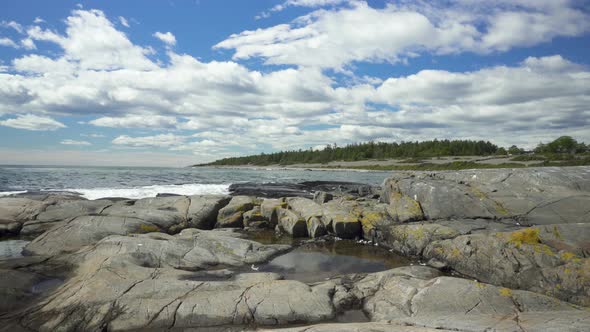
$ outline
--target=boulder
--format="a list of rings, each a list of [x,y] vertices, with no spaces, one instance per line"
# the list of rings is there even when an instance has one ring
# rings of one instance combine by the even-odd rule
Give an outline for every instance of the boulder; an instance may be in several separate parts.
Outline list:
[[[262,215],[260,206],[255,206],[252,210],[248,211],[243,214],[243,221],[244,227],[251,227],[266,228],[270,225],[269,224],[266,218]]]
[[[306,222],[308,235],[313,238],[319,237],[325,235],[327,232],[323,215],[323,210],[321,206],[312,200],[299,197],[289,198],[286,201],[289,208],[298,215]]]
[[[267,198],[262,201],[260,206],[261,210],[261,213],[264,218],[270,222],[271,227],[278,224],[278,210],[287,208],[287,204],[284,199],[271,199]]]
[[[247,196],[233,196],[227,205],[219,210],[215,227],[219,228],[222,227],[243,227],[243,214],[248,211],[254,208],[255,205],[259,205],[259,202],[255,198]]]
[[[333,199],[334,198],[332,194],[324,191],[318,191],[314,193],[313,198],[313,199],[316,203],[321,204],[325,203]]]
[[[0,197],[0,235],[13,233],[14,234],[19,232],[23,223],[30,220],[34,220],[38,214],[45,210],[47,204],[42,201],[39,201],[26,198],[6,197]]]
[[[217,216],[220,210],[221,209],[228,204],[231,198],[229,196],[221,195],[196,195],[192,196],[189,196],[190,204],[187,213],[187,227],[191,228],[206,229],[213,229],[217,220]]]
[[[277,211],[278,217],[278,228],[287,233],[293,237],[308,237],[308,228],[306,220],[301,217],[291,210],[284,209],[280,209]]]
[[[360,217],[360,211],[356,210],[357,204],[356,202],[339,199],[330,201],[322,205],[324,220],[327,226],[328,230],[333,232],[338,237],[348,239],[354,239],[362,236],[362,227],[359,219]]]

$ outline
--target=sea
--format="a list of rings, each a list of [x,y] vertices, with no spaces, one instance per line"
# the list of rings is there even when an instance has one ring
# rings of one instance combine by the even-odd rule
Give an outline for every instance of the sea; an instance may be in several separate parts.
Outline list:
[[[356,182],[374,185],[380,185],[391,172],[338,170],[287,169],[265,168],[224,168],[206,167],[188,168],[134,167],[96,167],[48,166],[0,165],[0,196],[37,191],[65,191],[76,192],[88,199],[97,199],[107,197],[122,197],[136,199],[155,196],[159,193],[167,193],[185,195],[212,194],[227,194],[229,186],[233,183],[253,182],[258,183],[297,183],[305,181],[337,181]]]

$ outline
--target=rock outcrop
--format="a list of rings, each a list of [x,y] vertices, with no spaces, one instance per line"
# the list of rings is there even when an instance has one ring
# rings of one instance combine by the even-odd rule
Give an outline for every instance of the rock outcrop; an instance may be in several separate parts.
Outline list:
[[[382,200],[391,206],[389,211],[395,222],[377,222],[373,228],[377,240],[403,254],[420,256],[438,266],[445,266],[476,279],[511,288],[530,290],[582,305],[590,305],[590,261],[588,250],[590,246],[590,216],[586,207],[590,201],[590,168],[585,167],[559,169],[555,168],[503,170],[482,170],[451,172],[425,172],[397,173],[385,182]],[[411,218],[394,218],[399,214],[411,216]]]

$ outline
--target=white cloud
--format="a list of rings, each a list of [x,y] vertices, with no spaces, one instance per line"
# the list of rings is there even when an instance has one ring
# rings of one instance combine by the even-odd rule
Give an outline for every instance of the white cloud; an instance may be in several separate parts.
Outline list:
[[[22,39],[20,43],[22,48],[26,49],[27,50],[32,50],[36,49],[36,46],[33,40],[29,38],[24,38],[26,39]]]
[[[396,62],[418,56],[422,53],[447,54],[466,52],[486,53],[509,50],[514,47],[530,46],[549,41],[558,36],[577,36],[590,31],[590,15],[566,1],[522,1],[518,2],[496,1],[495,6],[482,2],[474,2],[465,0],[446,3],[438,6],[419,1],[417,5],[403,5],[389,4],[380,9],[371,7],[364,1],[353,2],[350,7],[338,8],[330,10],[317,10],[290,23],[234,34],[213,48],[235,50],[234,59],[264,58],[267,64],[281,64],[340,69],[356,61],[383,62]],[[320,4],[323,1],[309,1],[309,5]]]
[[[155,64],[145,56],[150,52],[149,49],[136,46],[127,38],[125,34],[115,29],[114,25],[107,19],[102,11],[96,10],[74,10],[66,20],[67,27],[65,36],[50,30],[44,30],[37,26],[27,29],[28,37],[34,40],[52,42],[62,47],[65,52],[65,59],[76,62],[81,69],[100,70],[112,70],[124,68],[128,69],[147,70],[156,68]]]
[[[121,24],[122,25],[126,27],[130,27],[130,26],[127,19],[125,17],[121,16],[118,17],[118,18]]]
[[[123,135],[116,138],[111,142],[116,145],[121,145],[133,147],[171,147],[178,146],[184,143],[187,138],[183,136],[179,136],[172,134],[159,134],[161,135],[138,137],[131,137],[127,135]]]
[[[312,8],[328,6],[333,6],[345,3],[354,2],[353,0],[287,0],[281,4],[274,6],[270,11],[281,11],[289,7],[308,7]]]
[[[48,117],[39,116],[31,114],[25,115],[19,115],[15,118],[0,121],[0,125],[14,128],[21,129],[36,131],[50,131],[55,130],[66,127],[64,124],[57,121]]]
[[[23,33],[24,30],[23,29],[22,25],[14,21],[1,21],[0,23],[0,27],[11,28],[18,32],[19,33]]]
[[[18,46],[14,41],[9,38],[4,37],[0,37],[0,44],[1,46],[5,46],[9,47],[18,48]]]
[[[80,136],[84,137],[101,138],[107,137],[105,135],[101,134],[93,133],[89,133],[91,134],[80,134]]]
[[[170,32],[163,33],[161,32],[157,32],[152,35],[169,46],[174,46],[176,43],[176,39],[174,35]]]
[[[36,24],[44,23],[46,21],[40,17],[36,17],[33,22]]]
[[[143,128],[174,131],[174,134],[139,134],[118,136],[111,142],[119,149],[133,146],[134,152],[155,147],[177,151],[192,151],[198,158],[209,159],[239,153],[244,154],[275,149],[296,149],[333,143],[344,144],[362,140],[377,139],[390,141],[441,138],[493,139],[499,143],[529,145],[552,139],[566,132],[589,142],[590,73],[586,67],[569,61],[560,56],[523,58],[517,66],[494,66],[466,72],[425,69],[412,75],[392,77],[381,80],[368,77],[353,77],[343,84],[331,78],[317,66],[258,71],[232,61],[204,62],[190,55],[179,55],[168,49],[168,61],[153,62],[145,57],[145,48],[134,44],[98,11],[75,11],[66,21],[66,32],[62,34],[36,27],[28,31],[32,39],[54,42],[64,50],[53,57],[33,53],[14,59],[8,71],[0,73],[0,114],[17,116],[12,121],[29,116],[84,116],[83,123],[112,128]],[[108,60],[97,59],[104,41],[89,38],[81,44],[75,31],[94,31],[92,35],[121,38],[110,52],[116,55]],[[251,43],[260,43],[281,31],[267,30],[268,36],[254,33]],[[438,28],[440,22],[425,14],[424,22]],[[365,52],[345,46],[342,60],[355,52]],[[276,28],[290,35],[291,26]],[[409,17],[419,17],[415,12],[408,11]],[[324,11],[331,15],[340,11]],[[316,57],[311,50],[308,57]],[[139,58],[129,60],[139,53]]]
[[[148,128],[161,129],[166,128],[170,129],[176,127],[177,121],[175,117],[145,114],[147,115],[132,115],[121,117],[103,117],[89,121],[89,123],[96,126],[116,128]]]
[[[93,145],[89,142],[87,141],[75,140],[69,139],[65,139],[61,141],[60,144],[65,145],[84,146],[88,146]]]
[[[275,5],[268,11],[264,11],[255,17],[256,20],[267,18],[271,16],[271,12],[277,12],[282,11],[290,7],[304,7],[313,8],[329,6],[334,6],[349,3],[353,3],[357,0],[287,0],[280,4]]]

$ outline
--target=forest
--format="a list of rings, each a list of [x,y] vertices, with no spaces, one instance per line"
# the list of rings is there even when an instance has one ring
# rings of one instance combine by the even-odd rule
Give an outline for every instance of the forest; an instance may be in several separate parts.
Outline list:
[[[524,157],[525,150],[514,145],[506,149],[488,141],[462,140],[436,140],[394,143],[377,142],[355,143],[344,146],[328,145],[323,149],[319,150],[315,149],[284,151],[239,157],[224,158],[211,163],[197,166],[211,165],[215,166],[228,165],[289,165],[299,163],[327,163],[331,161],[353,161],[366,160],[405,159],[409,162],[414,162],[422,158],[427,158],[447,156],[480,156],[503,155],[524,155],[520,158]],[[550,155],[555,159],[568,159],[564,156],[587,152],[586,143],[579,143],[570,136],[563,136],[547,144],[540,143],[534,151],[537,156]]]

